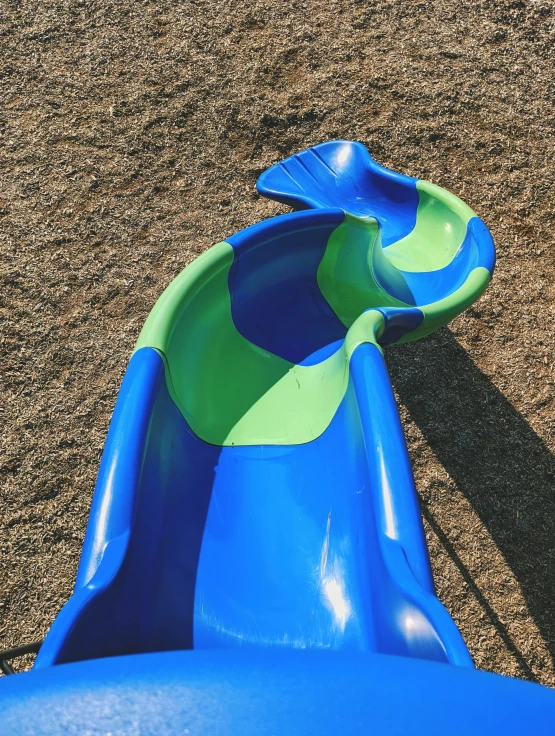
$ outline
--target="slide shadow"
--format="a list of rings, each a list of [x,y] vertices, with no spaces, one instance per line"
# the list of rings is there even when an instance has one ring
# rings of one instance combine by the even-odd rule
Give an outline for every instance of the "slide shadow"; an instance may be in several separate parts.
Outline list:
[[[426,340],[387,349],[386,355],[392,382],[401,401],[447,472],[475,509],[518,581],[530,614],[538,627],[552,660],[555,656],[555,486],[555,458],[542,440],[503,395],[477,367],[449,330],[445,328]],[[529,678],[534,678],[525,658],[515,646],[508,632],[488,604],[428,509],[422,510],[453,560],[486,610],[494,626]]]

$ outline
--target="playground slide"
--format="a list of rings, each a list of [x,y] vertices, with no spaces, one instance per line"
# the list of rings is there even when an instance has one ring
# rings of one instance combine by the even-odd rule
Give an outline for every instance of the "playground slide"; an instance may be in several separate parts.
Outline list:
[[[390,172],[375,163],[361,144],[339,141],[311,148],[269,169],[258,179],[258,191],[302,210],[252,226],[208,250],[181,273],[158,300],[142,331],[120,390],[103,455],[75,589],[41,647],[32,671],[0,680],[0,729],[21,734],[251,734],[370,733],[439,735],[553,733],[555,697],[550,689],[475,670],[456,626],[435,595],[411,468],[382,350],[384,345],[420,338],[448,322],[482,294],[494,268],[494,246],[485,225],[457,198],[434,185]],[[10,653],[2,652],[0,667],[9,672]]]
[[[36,670],[64,662],[162,650],[235,648],[312,649],[395,654],[472,667],[470,656],[452,619],[435,596],[416,494],[402,431],[382,351],[385,344],[417,339],[445,324],[479,297],[489,282],[494,264],[494,247],[486,227],[462,201],[439,187],[388,171],[374,162],[361,144],[340,141],[323,144],[284,161],[263,174],[257,185],[261,193],[305,210],[258,223],[213,247],[187,267],[163,293],[144,326],[121,388],[103,456],[75,590],[37,655]]]

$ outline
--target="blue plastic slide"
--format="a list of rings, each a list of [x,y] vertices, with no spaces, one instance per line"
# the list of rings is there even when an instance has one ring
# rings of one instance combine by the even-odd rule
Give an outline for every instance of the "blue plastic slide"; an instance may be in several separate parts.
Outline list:
[[[470,655],[451,617],[435,595],[415,489],[403,434],[383,355],[383,345],[421,338],[450,321],[481,295],[494,272],[494,246],[486,226],[462,201],[439,187],[388,171],[375,163],[361,144],[339,141],[316,146],[269,169],[258,181],[259,192],[303,210],[252,226],[208,250],[176,278],[160,298],[144,326],[120,390],[102,460],[74,594],[59,615],[40,650],[33,672],[0,683],[0,702],[12,720],[42,699],[48,719],[56,713],[79,734],[95,724],[110,731],[137,717],[147,733],[310,733],[314,732],[469,733],[519,733],[525,722],[541,732],[545,717],[555,715],[554,696],[546,689],[474,671]],[[103,703],[100,715],[89,703]]]

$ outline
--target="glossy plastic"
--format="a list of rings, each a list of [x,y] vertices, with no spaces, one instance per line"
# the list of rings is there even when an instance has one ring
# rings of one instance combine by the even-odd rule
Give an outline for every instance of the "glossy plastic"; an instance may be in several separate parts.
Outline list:
[[[378,219],[383,229],[383,245],[386,246],[408,235],[415,227],[418,202],[416,179],[386,169],[372,159],[363,145],[352,141],[329,141],[294,155],[275,165],[263,173],[257,181],[257,189],[263,195],[298,209],[339,207],[354,215],[365,216],[370,213]]]
[[[293,363],[309,365],[322,360],[321,349],[345,337],[346,328],[325,299],[317,284],[317,273],[332,233],[345,221],[344,211],[336,209],[318,213],[304,213],[291,216],[274,218],[248,228],[226,240],[233,246],[235,256],[230,279],[233,320],[239,332],[251,342]]]
[[[207,442],[220,445],[295,444],[309,442],[324,432],[336,411],[347,387],[346,352],[341,353],[341,341],[367,308],[396,310],[397,339],[413,339],[446,323],[479,295],[489,282],[490,272],[475,261],[458,257],[459,284],[437,278],[437,272],[404,273],[391,263],[380,243],[381,225],[374,219],[354,217],[339,210],[315,210],[282,216],[251,227],[206,251],[173,281],[152,310],[137,344],[157,349],[166,358],[168,389],[194,434]],[[407,281],[427,278],[434,279],[436,301],[416,300]],[[441,292],[442,283],[454,288]]]
[[[447,736],[495,736],[551,735],[555,718],[555,693],[549,689],[497,675],[415,659],[381,655],[352,654],[324,651],[280,651],[238,649],[150,654],[70,664],[6,678],[0,682],[0,721],[4,733],[30,736],[113,735],[172,736],[187,734],[226,735],[231,734],[252,735],[363,734]]]
[[[321,209],[277,217],[246,229],[203,254],[170,285],[149,316],[123,383],[105,448],[74,595],[59,616],[37,658],[36,667],[96,657],[173,649],[230,647],[315,648],[384,652],[471,666],[471,659],[453,622],[435,596],[410,465],[379,341],[385,345],[426,328],[426,303],[417,307],[399,298],[403,273],[384,254],[380,222],[334,210]],[[469,213],[446,195],[431,190],[436,203],[417,226],[426,230],[442,214],[454,222]],[[459,268],[462,283],[481,268],[463,261]],[[443,296],[457,307],[461,289]],[[433,303],[437,321],[444,320],[441,301]],[[398,197],[402,182],[385,191]]]
[[[266,671],[269,692],[296,691],[288,718],[299,727],[303,696],[319,708],[321,672],[338,673],[343,730],[355,729],[355,691],[345,687],[345,672],[359,672],[379,701],[398,678],[446,679],[467,688],[458,667],[472,672],[472,660],[452,619],[435,595],[414,482],[381,346],[420,337],[446,323],[483,293],[494,266],[494,247],[487,229],[464,203],[440,188],[386,170],[374,163],[360,143],[334,142],[301,154],[267,172],[258,183],[262,192],[309,210],[272,219],[242,231],[204,253],[174,280],[154,307],[142,331],[121,388],[105,446],[74,593],[57,618],[38,655],[34,668],[47,683],[51,665],[82,662],[73,672],[94,697],[121,697],[120,682],[166,692],[161,666],[178,678],[176,667],[191,667],[188,681],[223,687],[231,671],[244,673],[243,688],[236,705],[259,696],[256,668]],[[157,655],[147,661],[155,674],[139,676],[127,657],[107,662],[105,689],[97,687],[98,658],[192,649],[187,655]],[[223,713],[219,727],[247,733],[236,706]],[[384,725],[383,715],[359,708],[361,723]],[[404,694],[399,716],[412,724],[412,710]],[[126,690],[128,711],[141,707],[142,699]],[[380,654],[387,655],[383,681],[369,673],[382,667]],[[207,719],[196,699],[191,718]],[[428,670],[425,659],[443,663],[444,670]],[[490,686],[491,692],[508,692],[506,684]],[[176,695],[166,713],[179,713]],[[60,692],[66,688],[63,675],[55,675]],[[317,650],[302,660],[298,650]],[[264,670],[263,657],[276,668]]]
[[[383,253],[378,264],[374,263],[377,280],[386,291],[406,304],[422,306],[438,302],[456,293],[455,303],[468,306],[462,292],[468,284],[469,275],[480,270],[486,282],[493,272],[495,261],[495,252],[492,239],[485,225],[466,204],[453,194],[435,185],[390,171],[375,162],[362,144],[351,141],[330,141],[292,156],[268,169],[258,178],[257,189],[261,194],[298,209],[340,207],[348,214],[377,220]],[[476,299],[485,286],[472,285],[472,300]],[[431,331],[426,329],[412,334],[413,339]]]
[[[106,446],[74,596],[60,614],[38,656],[37,667],[95,657],[169,649],[234,647],[351,649],[409,655],[468,665],[472,664],[457,628],[435,596],[406,448],[381,352],[374,344],[360,344],[351,357],[353,380],[330,427],[314,442],[294,446],[216,447],[194,437],[166,391],[163,361],[155,350],[143,348],[134,355],[123,384]]]

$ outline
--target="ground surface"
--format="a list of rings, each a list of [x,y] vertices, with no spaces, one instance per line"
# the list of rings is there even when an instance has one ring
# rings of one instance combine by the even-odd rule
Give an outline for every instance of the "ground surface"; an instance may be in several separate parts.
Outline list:
[[[555,685],[555,396],[553,366],[555,325],[554,4],[546,0],[324,1],[148,1],[5,2],[0,11],[0,131],[1,347],[0,648],[42,637],[71,592],[99,460],[118,387],[141,325],[164,286],[201,251],[239,229],[285,209],[256,197],[254,185],[260,171],[288,154],[333,137],[362,140],[377,160],[395,170],[434,181],[462,196],[491,227],[500,256],[494,281],[482,300],[450,326],[420,343],[388,349],[387,358],[401,408],[421,500],[439,595],[455,618],[478,666]]]

